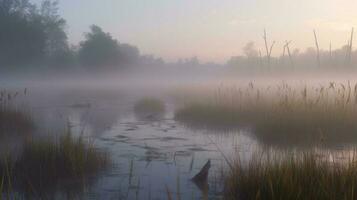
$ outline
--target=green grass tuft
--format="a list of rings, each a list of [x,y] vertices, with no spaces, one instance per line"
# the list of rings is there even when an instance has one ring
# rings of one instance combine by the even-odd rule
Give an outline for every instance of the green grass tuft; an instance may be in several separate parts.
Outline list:
[[[3,158],[0,163],[0,177],[3,177],[6,188],[10,188],[13,192],[18,192],[38,198],[43,198],[50,194],[54,194],[58,191],[62,191],[83,190],[95,175],[104,170],[109,166],[110,160],[107,154],[96,149],[92,144],[85,142],[83,138],[74,138],[69,131],[55,140],[30,141],[26,142],[18,156],[8,157]]]
[[[352,157],[348,157],[345,161],[331,161],[330,155],[326,154],[322,157],[318,157],[313,152],[303,153],[285,153],[281,154],[273,154],[269,153],[260,155],[258,154],[254,155],[246,165],[237,161],[233,168],[229,173],[225,180],[225,186],[224,195],[225,199],[240,199],[244,200],[257,199],[271,200],[282,199],[290,199],[303,200],[307,199],[322,200],[350,199],[352,200],[357,198],[357,166],[355,158],[355,152]]]
[[[356,90],[352,90],[350,86],[344,86],[337,89],[333,87],[328,89],[322,86],[318,89],[294,88],[293,89],[286,85],[278,87],[283,88],[264,93],[252,86],[246,89],[220,91],[214,94],[214,101],[210,98],[202,98],[193,102],[186,103],[175,112],[175,119],[181,122],[189,127],[223,132],[228,131],[233,131],[241,129],[247,129],[257,137],[258,141],[268,144],[284,144],[289,147],[292,144],[304,144],[320,142],[332,145],[336,143],[350,143],[356,140],[357,125],[356,121],[357,117],[357,85]],[[354,97],[356,101],[351,101]]]
[[[16,100],[16,96],[17,98],[19,94],[18,92],[14,93],[12,93],[5,91],[0,91],[0,136],[14,134],[28,134],[34,130],[35,126],[30,114],[24,109],[20,109],[17,105]]]

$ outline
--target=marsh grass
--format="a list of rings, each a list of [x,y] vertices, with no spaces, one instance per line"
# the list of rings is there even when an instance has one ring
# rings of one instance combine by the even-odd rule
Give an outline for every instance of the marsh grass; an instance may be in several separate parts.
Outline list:
[[[142,119],[159,118],[163,117],[165,110],[165,104],[161,100],[153,98],[144,98],[135,103],[134,107],[134,111],[137,117],[141,118]]]
[[[98,150],[91,144],[85,141],[82,137],[76,138],[72,137],[71,133],[67,132],[55,140],[51,139],[38,141],[32,140],[25,143],[18,157],[3,157],[0,163],[0,171],[3,182],[3,188],[7,188],[8,194],[12,194],[16,192],[35,198],[47,198],[59,191],[72,192],[77,192],[85,189],[96,175],[101,171],[105,169],[109,166],[110,160],[107,154]]]
[[[0,135],[15,134],[28,134],[32,131],[34,130],[35,126],[30,115],[29,115],[25,112],[17,109],[5,108],[0,108]]]
[[[310,199],[319,200],[356,199],[357,191],[357,175],[356,152],[348,156],[344,161],[340,161],[334,156],[327,154],[317,156],[313,151],[301,153],[290,153],[292,152],[277,153],[255,154],[247,163],[239,162],[239,158],[234,167],[228,174],[225,179],[225,184],[224,195],[225,199],[240,199],[244,200],[257,199],[271,200],[280,199]]]
[[[29,113],[26,109],[18,107],[16,99],[21,95],[17,92],[9,92],[3,89],[0,93],[0,135],[13,134],[28,134],[35,129],[34,123]],[[26,88],[23,95],[27,95],[27,90]]]
[[[350,82],[346,85],[334,83],[330,83],[330,86],[310,87],[294,88],[286,84],[274,86],[275,89],[268,89],[273,87],[267,86],[264,91],[250,83],[248,87],[244,88],[226,89],[219,89],[215,92],[197,101],[184,103],[182,107],[176,110],[175,115],[175,119],[192,128],[205,129],[217,131],[228,131],[245,128],[251,130],[258,138],[268,143],[272,143],[282,141],[289,143],[288,141],[306,143],[308,139],[327,142],[332,141],[354,141],[351,139],[356,139],[357,125],[357,83],[352,90]]]

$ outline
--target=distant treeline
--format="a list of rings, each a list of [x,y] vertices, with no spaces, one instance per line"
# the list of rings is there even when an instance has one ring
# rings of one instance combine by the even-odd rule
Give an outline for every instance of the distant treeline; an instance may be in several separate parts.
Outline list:
[[[44,1],[39,8],[27,0],[0,0],[0,64],[2,68],[14,68],[20,66],[26,66],[37,65],[41,63],[50,62],[67,65],[74,60],[74,53],[70,48],[67,40],[67,36],[65,32],[66,21],[59,16],[56,2]]]
[[[39,5],[32,4],[27,0],[0,0],[0,69],[10,71],[23,71],[25,68],[30,70],[49,67],[58,69],[78,67],[82,67],[89,70],[102,70],[105,68],[124,68],[134,64],[137,65],[144,63],[151,65],[159,65],[163,63],[162,59],[156,58],[152,56],[141,56],[137,47],[127,44],[123,44],[112,38],[110,34],[105,32],[98,26],[92,25],[89,32],[85,34],[85,40],[80,42],[78,46],[71,46],[68,41],[68,37],[66,31],[66,22],[58,13],[58,1],[45,0]]]
[[[148,66],[158,67],[163,70],[187,67],[184,71],[198,66],[194,70],[214,68],[220,70],[224,66],[228,69],[236,69],[240,71],[260,71],[268,69],[298,69],[322,67],[338,67],[343,68],[357,65],[357,51],[352,51],[353,30],[348,44],[340,49],[327,51],[319,49],[315,31],[316,47],[301,52],[297,49],[291,49],[291,44],[287,40],[281,51],[281,55],[277,57],[271,56],[272,50],[276,56],[277,49],[274,42],[268,46],[266,32],[264,32],[265,50],[261,51],[256,49],[253,42],[249,42],[243,49],[244,55],[232,57],[225,65],[211,63],[201,64],[197,58],[180,59],[173,63],[165,63],[162,58],[157,58],[151,55],[141,55],[137,47],[117,41],[110,34],[105,32],[97,25],[91,25],[83,40],[76,46],[69,44],[66,29],[67,25],[65,20],[60,15],[58,11],[58,1],[45,0],[39,5],[31,3],[27,0],[0,0],[0,72],[8,71],[45,70],[68,70],[79,69],[91,72],[133,68]]]

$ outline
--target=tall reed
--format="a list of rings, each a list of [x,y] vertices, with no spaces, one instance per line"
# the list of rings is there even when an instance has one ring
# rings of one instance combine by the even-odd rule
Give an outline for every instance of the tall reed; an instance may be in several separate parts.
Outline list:
[[[332,138],[339,140],[344,138],[351,142],[357,130],[357,84],[353,86],[349,81],[347,84],[340,84],[332,82],[328,85],[314,86],[292,87],[285,83],[273,86],[257,87],[251,82],[247,87],[239,88],[219,88],[215,91],[211,91],[201,98],[191,98],[196,100],[186,102],[175,111],[175,119],[190,127],[222,131],[229,131],[239,129],[248,129],[260,139],[267,140],[271,139],[271,143],[283,137],[287,137],[305,140],[309,138],[316,140],[322,140]]]
[[[282,199],[295,199],[299,200],[312,199],[319,200],[356,199],[357,185],[357,177],[356,152],[349,156],[343,161],[336,159],[338,158],[327,153],[321,155],[317,155],[312,151],[296,153],[287,152],[275,154],[269,153],[256,154],[246,163],[237,161],[233,168],[226,177],[224,195],[225,199],[240,199],[244,200],[257,199],[271,200]]]
[[[17,192],[33,198],[44,198],[55,194],[61,191],[71,191],[75,192],[83,190],[91,181],[94,176],[109,167],[110,160],[107,154],[96,149],[92,144],[85,141],[82,137],[76,138],[75,139],[69,131],[57,139],[37,140],[31,140],[25,143],[21,151],[18,156],[9,156],[5,157],[0,160],[0,176],[4,181],[4,187],[11,189],[10,195]]]

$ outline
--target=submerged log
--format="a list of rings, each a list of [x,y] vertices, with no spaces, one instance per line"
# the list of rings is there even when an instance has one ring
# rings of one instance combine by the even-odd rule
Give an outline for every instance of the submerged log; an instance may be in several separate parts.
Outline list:
[[[200,171],[200,172],[195,175],[192,179],[195,183],[202,183],[207,182],[207,181],[209,170],[211,166],[211,162],[209,159],[207,162]]]
[[[208,199],[208,192],[209,188],[208,181],[208,174],[211,164],[210,160],[208,160],[206,164],[203,167],[198,174],[197,174],[191,179],[195,185],[199,188],[202,193],[203,199]]]

